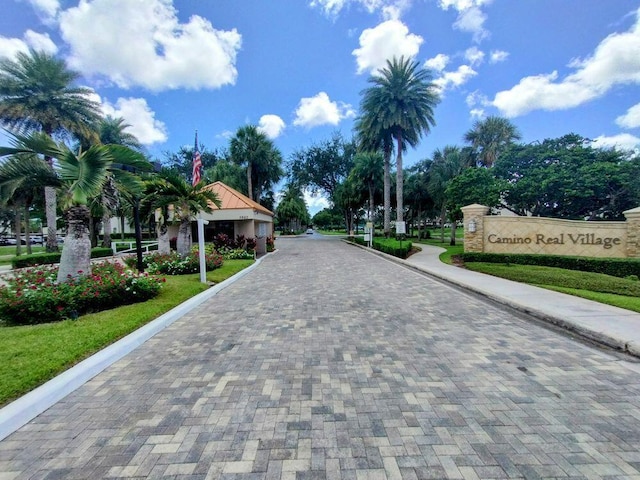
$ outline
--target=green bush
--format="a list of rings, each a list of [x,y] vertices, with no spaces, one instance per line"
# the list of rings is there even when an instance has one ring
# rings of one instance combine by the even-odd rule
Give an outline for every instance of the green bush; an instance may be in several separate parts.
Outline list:
[[[12,259],[12,266],[14,269],[21,268],[59,263],[60,262],[61,252],[53,252],[51,253],[40,253],[22,256],[17,256]],[[102,247],[96,247],[91,250],[91,258],[102,258],[114,255],[111,249]]]
[[[388,254],[401,258],[407,258],[412,248],[412,243],[408,241],[400,241],[393,239],[374,239],[372,243],[373,248]]]
[[[143,256],[143,264],[150,274],[181,275],[200,272],[199,254],[196,246],[188,256],[183,258],[176,252],[172,252],[168,254],[153,253]],[[222,266],[224,258],[211,247],[209,252],[205,250],[206,271],[211,271]],[[124,262],[129,266],[132,267],[136,264],[137,260],[136,256],[123,257]]]
[[[588,272],[601,273],[618,277],[640,276],[640,260],[636,259],[606,258],[579,257],[543,255],[521,254],[507,254],[485,253],[466,252],[460,255],[464,262],[476,262],[509,264],[532,265],[552,267]]]
[[[23,270],[13,277],[6,279],[7,285],[0,287],[0,319],[9,324],[33,324],[53,322],[69,318],[75,319],[81,314],[106,310],[123,305],[145,301],[156,296],[160,290],[162,279],[132,272],[117,263],[105,262],[92,267],[92,274],[61,283],[56,283],[58,266],[47,265]]]

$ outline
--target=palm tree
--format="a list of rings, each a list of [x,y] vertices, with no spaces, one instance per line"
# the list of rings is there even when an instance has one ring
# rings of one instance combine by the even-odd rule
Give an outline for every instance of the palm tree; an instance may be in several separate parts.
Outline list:
[[[369,109],[365,110],[364,101],[361,105],[361,114],[356,120],[355,125],[355,129],[358,135],[358,150],[365,152],[382,152],[383,156],[383,231],[386,238],[390,235],[391,188],[391,157],[393,149],[393,139],[390,130],[382,128],[381,122],[378,116]]]
[[[392,136],[396,143],[396,178],[397,222],[403,222],[403,176],[402,153],[407,144],[413,147],[417,145],[423,134],[428,134],[435,123],[433,111],[440,99],[435,86],[431,81],[431,75],[428,70],[419,68],[419,62],[401,56],[398,60],[395,56],[391,61],[387,59],[387,66],[372,76],[367,80],[374,85],[364,90],[361,108],[365,117],[378,119],[365,122],[371,125],[379,123],[378,132],[384,137]]]
[[[278,181],[282,175],[281,167],[282,159],[280,152],[276,149],[272,141],[254,125],[247,125],[239,128],[230,142],[230,155],[233,162],[246,168],[248,198],[259,202],[262,191]]]
[[[471,145],[479,165],[490,167],[494,164],[499,155],[507,149],[514,141],[519,140],[521,136],[517,128],[508,119],[491,115],[484,120],[475,122],[472,129],[465,133],[464,140]]]
[[[374,197],[377,188],[379,188],[383,175],[384,165],[384,160],[382,155],[378,153],[363,152],[355,155],[354,160],[354,166],[349,176],[361,181],[367,188],[369,199],[369,220],[373,222],[373,213],[375,208]]]
[[[177,252],[184,257],[188,255],[191,249],[191,224],[192,218],[202,211],[208,213],[212,212],[212,205],[220,207],[221,203],[216,193],[208,189],[203,181],[193,186],[182,177],[170,171],[163,171],[147,182],[144,196],[141,202],[141,209],[145,212],[153,212],[159,209],[165,213],[158,223],[158,229],[165,228],[169,217],[168,212],[173,207],[173,215],[179,219],[179,229],[177,241]]]
[[[278,205],[276,212],[277,217],[280,224],[288,226],[288,230],[295,232],[301,230],[303,224],[308,225],[310,221],[310,217],[308,211],[301,189],[293,183],[289,183],[285,188],[283,197]]]
[[[139,151],[143,148],[134,134],[124,131],[132,125],[126,123],[122,117],[115,118],[111,116],[107,116],[99,122],[99,137],[102,144],[107,144],[122,145],[135,150]],[[101,197],[102,211],[103,239],[102,243],[103,247],[111,248],[111,236],[110,225],[113,214],[118,208],[120,203],[119,192],[124,186],[117,183],[117,175],[109,175],[103,188]]]
[[[15,60],[5,59],[0,62],[0,124],[19,132],[41,131],[50,136],[71,134],[84,138],[95,138],[96,125],[100,117],[99,104],[91,100],[92,89],[71,86],[79,77],[79,73],[68,69],[64,61],[44,52],[30,51],[29,53],[19,52]],[[48,230],[47,251],[54,251],[58,249],[56,237],[56,213],[57,203],[55,189],[45,186],[46,215]],[[44,160],[51,165],[52,157],[47,155]]]
[[[126,147],[113,145],[96,145],[75,155],[64,143],[56,144],[46,133],[38,132],[29,136],[13,135],[14,148],[0,147],[0,156],[14,155],[0,166],[0,184],[16,188],[22,185],[33,185],[46,186],[60,189],[65,203],[65,217],[67,230],[58,273],[58,283],[90,273],[91,241],[89,237],[89,223],[91,218],[88,206],[90,198],[99,194],[110,171],[118,170],[121,181],[132,187],[138,179],[132,174],[119,169],[123,164],[142,171],[150,169],[150,164],[141,154]],[[38,155],[48,156],[57,160],[54,166],[42,161]]]
[[[427,188],[436,205],[440,210],[441,238],[441,242],[444,242],[444,226],[447,216],[447,208],[446,210],[447,199],[445,193],[447,186],[451,180],[460,174],[463,170],[469,166],[469,159],[466,151],[456,146],[445,146],[442,150],[438,149],[433,153],[433,160],[429,169],[429,182]],[[455,246],[455,225],[452,224],[451,244]]]

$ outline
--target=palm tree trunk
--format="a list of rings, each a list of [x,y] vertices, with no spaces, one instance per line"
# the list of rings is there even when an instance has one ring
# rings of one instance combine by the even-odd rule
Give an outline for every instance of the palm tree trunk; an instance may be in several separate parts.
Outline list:
[[[27,201],[24,206],[24,210],[25,232],[26,250],[28,255],[32,254],[32,248],[30,238],[30,215],[29,213],[30,201]]]
[[[456,220],[453,220],[451,223],[450,245],[451,246],[455,246],[456,244],[456,230],[457,224]]]
[[[22,252],[21,249],[21,229],[22,215],[21,217],[22,205],[18,203],[15,207],[15,215],[14,220],[16,240],[16,256],[20,256]]]
[[[58,283],[66,282],[71,279],[90,274],[91,270],[90,262],[91,254],[91,244],[89,236],[89,225],[91,218],[89,209],[85,206],[74,206],[67,211],[65,217],[66,217],[67,229],[61,256],[57,280]]]
[[[57,201],[56,192],[53,187],[45,187],[45,205],[47,226],[48,233],[47,231],[46,250],[48,252],[54,252],[58,251],[57,236],[57,217],[56,213],[57,207]]]
[[[443,202],[441,209],[440,221],[441,225],[441,240],[440,238],[441,243],[444,243],[444,232],[445,228],[446,210],[444,203]]]
[[[374,187],[373,182],[369,182],[369,221],[373,223],[374,198]]]
[[[396,183],[396,208],[397,212],[396,219],[397,222],[403,222],[403,171],[402,160],[402,135],[398,133],[397,140],[397,157],[396,162],[397,166]]]
[[[168,232],[168,228],[165,222],[164,216],[157,220],[157,225],[156,230],[158,241],[158,253],[163,254],[169,254],[171,250],[170,249],[170,242]]]
[[[384,166],[384,221],[383,226],[384,232],[384,236],[388,238],[390,235],[390,219],[391,197],[391,188],[390,184],[391,180],[390,173],[390,162],[391,150],[385,151]]]
[[[254,200],[253,195],[252,174],[252,163],[249,161],[247,165],[247,174],[248,192],[248,196],[250,200]]]
[[[191,222],[189,217],[181,219],[178,233],[177,242],[177,252],[181,257],[185,257],[189,254],[191,247]]]
[[[121,240],[123,240],[124,242],[125,236],[125,219],[124,214],[120,216],[121,230]]]
[[[104,213],[102,219],[103,231],[103,235],[102,246],[106,248],[111,248],[111,215],[109,209],[104,209]]]

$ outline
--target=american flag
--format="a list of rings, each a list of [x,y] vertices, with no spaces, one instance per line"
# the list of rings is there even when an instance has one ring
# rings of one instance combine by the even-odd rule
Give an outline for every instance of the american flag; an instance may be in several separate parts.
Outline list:
[[[202,166],[201,155],[198,148],[198,141],[197,132],[196,130],[195,139],[195,143],[193,155],[192,185],[194,186],[201,181],[201,172]]]

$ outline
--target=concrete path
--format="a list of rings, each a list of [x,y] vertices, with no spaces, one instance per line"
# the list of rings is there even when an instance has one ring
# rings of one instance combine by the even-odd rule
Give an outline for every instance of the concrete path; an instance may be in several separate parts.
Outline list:
[[[624,351],[640,357],[640,313],[635,312],[556,292],[471,271],[439,262],[439,255],[445,249],[427,245],[420,245],[422,251],[399,263],[411,266],[446,281],[482,295],[543,320],[548,321],[602,344]]]
[[[255,270],[198,307],[0,443],[0,479],[92,479],[103,478],[246,479],[611,478],[640,479],[640,370],[626,357],[592,348],[452,287],[360,249],[335,240],[317,240],[312,236],[278,240],[278,252],[265,258]]]

